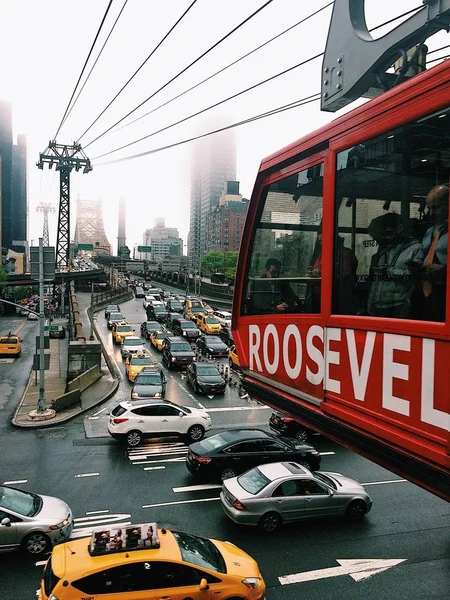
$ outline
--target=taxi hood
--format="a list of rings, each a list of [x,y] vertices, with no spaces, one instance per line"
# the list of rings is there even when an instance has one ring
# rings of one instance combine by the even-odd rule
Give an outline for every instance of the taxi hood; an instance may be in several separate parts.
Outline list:
[[[226,564],[227,574],[242,576],[243,578],[250,577],[258,577],[262,579],[257,562],[250,556],[232,543],[227,541],[220,541],[213,539],[209,540],[215,545],[220,552]]]

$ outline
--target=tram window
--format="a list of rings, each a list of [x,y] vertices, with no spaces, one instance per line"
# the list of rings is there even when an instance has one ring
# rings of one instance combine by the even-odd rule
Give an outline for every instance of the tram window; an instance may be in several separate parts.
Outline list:
[[[366,315],[385,318],[396,318],[435,321],[445,321],[450,157],[450,109],[416,121],[339,153],[337,157],[336,172],[335,209],[336,231],[334,247],[333,312],[339,314]]]
[[[321,251],[321,231],[323,188],[323,164],[318,164],[267,186],[264,190],[261,202],[259,221],[256,228],[247,275],[247,286],[244,310],[245,314],[296,313],[320,313]]]

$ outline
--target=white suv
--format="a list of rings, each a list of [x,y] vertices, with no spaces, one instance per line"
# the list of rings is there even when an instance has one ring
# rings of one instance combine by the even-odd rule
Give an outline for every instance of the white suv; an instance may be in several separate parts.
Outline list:
[[[221,310],[216,310],[212,312],[222,326],[231,326],[231,321],[232,315],[230,312]]]
[[[125,440],[129,446],[138,446],[145,437],[173,434],[185,435],[190,443],[202,440],[205,432],[211,429],[211,418],[205,410],[191,407],[180,406],[164,400],[157,401],[153,400],[147,401],[122,402],[112,410],[109,417],[108,430],[112,437]]]

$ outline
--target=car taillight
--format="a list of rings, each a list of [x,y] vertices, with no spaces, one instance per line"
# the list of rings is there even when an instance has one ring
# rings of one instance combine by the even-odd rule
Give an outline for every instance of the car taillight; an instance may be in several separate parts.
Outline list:
[[[113,421],[116,424],[120,424],[125,422],[129,420],[128,418],[114,418]]]
[[[247,510],[245,506],[244,506],[237,498],[232,506],[238,510],[244,511]]]
[[[212,458],[203,457],[195,456],[194,455],[195,460],[201,464],[209,464],[212,460]]]

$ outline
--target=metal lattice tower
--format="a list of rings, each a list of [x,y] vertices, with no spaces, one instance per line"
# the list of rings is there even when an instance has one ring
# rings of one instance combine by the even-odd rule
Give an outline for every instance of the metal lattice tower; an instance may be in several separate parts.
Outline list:
[[[107,238],[104,228],[102,213],[102,204],[100,200],[97,201],[77,199],[77,215],[75,233],[75,242],[78,244],[92,244],[94,247],[94,253],[111,255],[111,246]]]
[[[49,239],[48,213],[55,213],[56,210],[53,204],[49,202],[41,202],[36,208],[37,213],[43,213],[44,217],[43,230],[43,246],[46,247],[50,246]]]
[[[50,141],[46,150],[40,154],[37,164],[38,168],[43,169],[46,163],[50,169],[55,165],[56,169],[60,171],[60,199],[58,219],[57,242],[55,260],[55,269],[59,271],[67,269],[70,258],[70,174],[74,167],[76,171],[82,169],[84,174],[90,172],[92,168],[90,161],[82,150],[81,145],[75,143],[71,146],[67,145],[57,144],[56,141]]]

